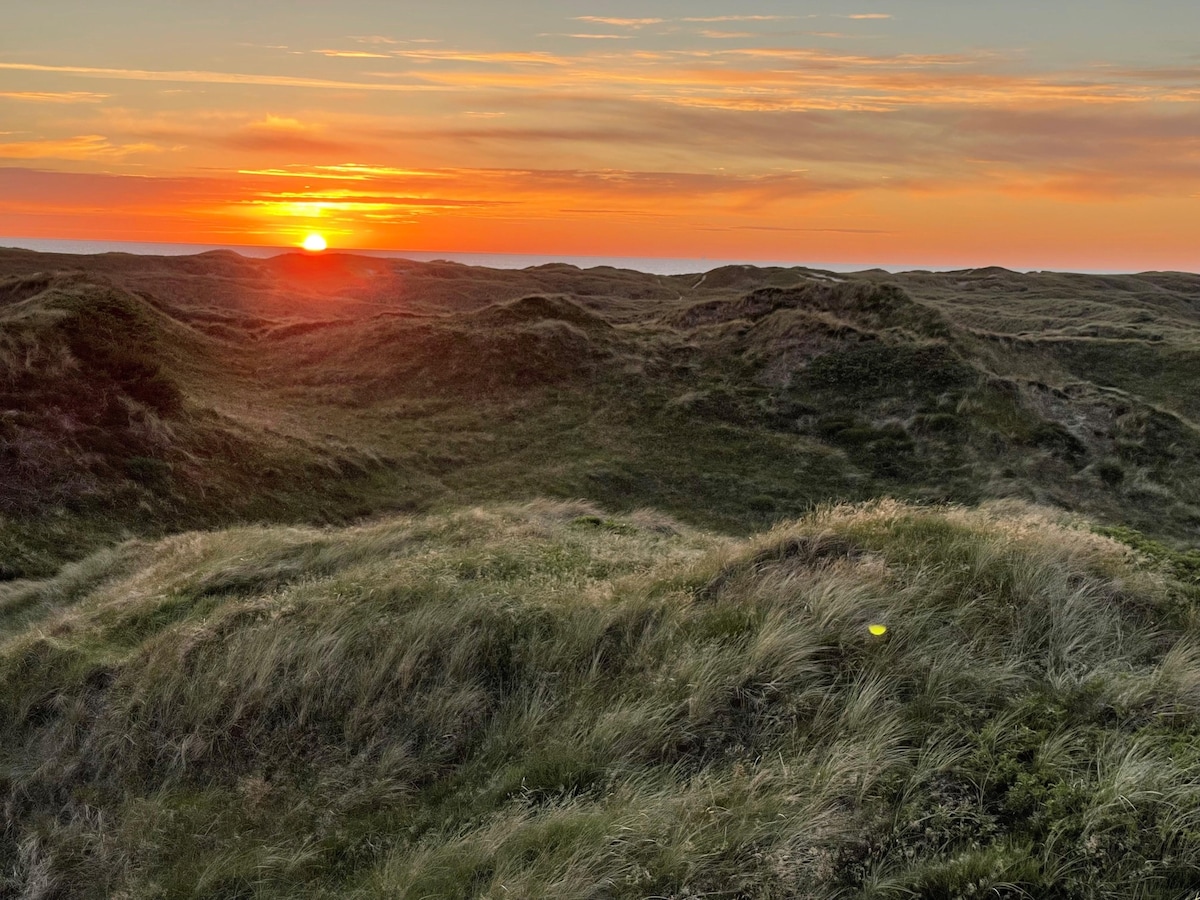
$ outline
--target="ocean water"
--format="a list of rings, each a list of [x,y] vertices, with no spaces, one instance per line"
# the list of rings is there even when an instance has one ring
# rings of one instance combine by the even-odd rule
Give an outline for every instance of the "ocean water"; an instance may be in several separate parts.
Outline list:
[[[387,258],[400,258],[418,261],[448,260],[465,264],[502,269],[517,269],[552,263],[565,263],[584,268],[608,266],[661,275],[702,273],[728,265],[781,266],[802,266],[836,272],[860,271],[866,268],[882,268],[893,271],[918,268],[914,266],[868,266],[861,264],[830,263],[799,259],[787,260],[574,256],[523,254],[468,253],[449,251],[361,250],[336,248],[331,251]],[[294,247],[276,247],[37,239],[0,236],[0,246],[54,253],[93,254],[112,252],[167,256],[196,254],[214,250],[230,250],[247,257],[267,258],[286,253],[302,252]]]

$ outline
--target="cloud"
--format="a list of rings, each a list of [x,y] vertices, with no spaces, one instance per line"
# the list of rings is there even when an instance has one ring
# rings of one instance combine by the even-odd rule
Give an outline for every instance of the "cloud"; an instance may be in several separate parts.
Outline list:
[[[982,54],[945,53],[941,54],[883,54],[875,55],[842,53],[814,48],[762,47],[751,47],[717,51],[725,55],[749,57],[761,59],[789,60],[811,66],[835,66],[850,69],[862,69],[887,68],[906,69],[951,66],[977,66],[990,60]]]
[[[0,166],[0,212],[28,211],[38,214],[111,212],[117,210],[126,213],[145,208],[187,210],[198,200],[207,202],[219,195],[221,183],[218,179],[192,178],[172,176],[140,177],[96,173],[62,172],[19,166]]]
[[[519,51],[515,52],[503,51],[429,50],[399,50],[394,52],[395,56],[411,59],[429,61],[478,63],[487,64],[504,64],[566,66],[572,64],[570,59],[545,52],[531,51]]]
[[[621,185],[636,184],[651,197],[668,174],[640,183],[634,175],[602,179],[606,188],[583,191],[603,164],[625,172],[675,167],[690,176],[724,164],[746,179],[772,167],[809,167],[808,175],[784,182],[703,181],[700,190],[742,199],[771,188],[799,196],[985,188],[1084,198],[1187,195],[1200,189],[1197,67],[1093,66],[1056,70],[995,53],[850,53],[808,46],[711,45],[693,40],[686,49],[630,48],[617,42],[560,53],[396,46],[379,42],[397,68],[341,82],[287,75],[132,70],[2,63],[0,68],[82,77],[296,86],[429,92],[430,102],[379,103],[380,97],[340,97],[322,113],[266,116],[260,104],[252,118],[231,104],[182,114],[104,107],[99,116],[81,99],[67,132],[0,144],[0,158],[119,161],[175,142],[189,145],[187,164],[227,166],[242,178],[314,178],[325,184],[393,178],[392,197],[412,198],[414,178],[453,182],[475,200],[468,187],[484,185],[491,199],[523,190],[516,174],[507,186],[478,174],[488,165],[535,173],[530,182],[563,198],[555,208],[577,209],[581,190],[597,207]],[[550,159],[575,169],[570,181],[554,180],[539,167]],[[376,159],[378,172],[348,163],[343,170],[294,164]],[[781,17],[721,16],[714,21],[751,21]],[[438,188],[442,200],[460,196]]]
[[[880,229],[844,228],[817,228],[759,225],[732,225],[728,226],[699,226],[702,230],[723,231],[753,231],[822,234],[869,235],[883,235],[895,233],[893,231]]]
[[[1165,116],[1136,111],[1110,145],[1088,146],[1112,115],[1088,109],[1057,124],[1053,112],[1016,114],[1005,111],[921,110],[904,116],[830,113],[788,117],[757,113],[733,116],[709,110],[644,108],[632,103],[611,107],[612,116],[653,139],[676,137],[676,147],[767,146],[831,160],[829,165],[810,162],[807,171],[767,172],[763,162],[722,154],[723,163],[741,163],[740,171],[615,167],[544,168],[540,166],[411,168],[396,164],[404,150],[324,166],[287,166],[186,178],[79,174],[0,166],[0,212],[14,234],[280,244],[314,226],[346,246],[408,247],[413,249],[625,254],[636,248],[649,255],[777,254],[832,252],[853,246],[878,261],[899,248],[910,255],[935,244],[957,258],[998,258],[1004,249],[995,229],[982,223],[957,233],[963,207],[1000,210],[1001,217],[1084,202],[1152,204],[1112,208],[1175,212],[1172,228],[1186,231],[1187,217],[1175,207],[1200,185],[1196,161],[1161,152],[1163,144],[1200,137],[1200,114]],[[1093,255],[1117,251],[1129,260],[1139,253],[1187,252],[1139,245],[1115,224],[1087,246]],[[1059,208],[1064,212],[1039,231],[1035,212],[1029,228],[1050,255],[1063,222],[1074,222],[1086,230],[1106,217]],[[417,136],[416,143],[443,146],[433,134]],[[489,138],[487,159],[504,158]]]
[[[449,177],[448,173],[439,171],[348,163],[333,165],[302,166],[294,165],[283,168],[263,170],[239,170],[237,174],[312,179],[325,179],[345,181],[364,181],[387,178],[440,178]]]
[[[301,88],[401,92],[440,91],[441,87],[424,84],[403,84],[372,82],[355,82],[294,76],[190,70],[149,70],[95,67],[47,65],[23,63],[0,63],[0,70],[11,70],[61,74],[106,79],[148,81],[191,82],[214,84],[256,85]]]
[[[575,16],[573,20],[599,24],[635,28],[641,28],[649,25],[662,24],[665,20],[661,18],[625,18],[594,16]]]
[[[876,13],[868,13],[866,14],[853,14],[841,16],[845,18],[855,20],[886,20],[895,18],[892,14]]]
[[[1079,194],[1091,182],[1095,194],[1137,191],[1154,194],[1172,191],[1170,177],[1192,186],[1196,177],[1190,165],[1159,162],[1193,158],[1197,139],[1184,125],[1199,95],[1187,67],[1148,70],[1110,67],[1060,71],[1023,71],[995,54],[866,54],[801,47],[726,46],[678,51],[616,48],[571,54],[470,52],[455,49],[405,48],[401,56],[438,62],[420,73],[427,86],[439,90],[437,107],[354,114],[330,111],[320,123],[270,116],[253,122],[221,120],[158,122],[133,112],[109,111],[88,128],[108,135],[109,146],[81,142],[16,149],[33,159],[52,149],[71,158],[119,158],[124,148],[186,142],[201,158],[204,145],[267,155],[240,158],[234,167],[250,172],[265,162],[284,172],[289,163],[371,158],[411,164],[407,171],[439,165],[528,165],[546,157],[586,166],[606,162],[633,170],[668,158],[682,169],[728,164],[750,174],[759,166],[815,166],[806,183],[811,191],[898,191],[967,185],[1056,185]],[[326,181],[342,176],[305,169]],[[379,77],[412,78],[399,70]],[[1147,173],[1117,177],[1122,169]],[[347,171],[345,177],[375,177]]]
[[[445,219],[452,221],[556,221],[567,208],[579,215],[616,217],[633,221],[650,217],[669,219],[680,213],[710,217],[721,211],[765,210],[828,190],[796,174],[755,176],[709,173],[565,169],[445,169],[431,183],[424,172],[414,177],[382,165],[348,164],[353,180],[327,180],[322,188],[280,189],[281,181],[297,184],[289,175],[271,171],[184,178],[65,173],[0,167],[0,211],[9,216],[65,217],[83,221],[119,207],[125,228],[144,227],[148,222],[174,223],[174,230],[198,241],[216,228],[244,235],[280,233],[295,223],[321,217],[328,227],[345,231],[376,224]],[[360,181],[361,172],[381,173]]]
[[[1200,101],[1200,90],[1178,73],[1085,70],[1078,72],[1022,73],[1000,68],[1007,60],[992,54],[850,54],[809,47],[742,46],[565,55],[538,51],[478,51],[451,49],[409,48],[390,51],[391,56],[422,64],[412,71],[396,70],[369,73],[373,81],[321,79],[286,75],[116,69],[0,63],[0,68],[88,77],[409,93],[456,93],[471,107],[486,102],[500,112],[523,95],[564,96],[580,91],[659,104],[743,111],[892,111],[917,106],[1000,106],[1188,102]],[[628,35],[576,35],[613,44]],[[708,31],[711,36],[729,37],[731,33]]]
[[[507,66],[501,61],[486,74],[451,66],[421,73],[426,82],[482,96],[502,91],[509,104],[521,95],[564,96],[576,93],[638,99],[650,103],[757,111],[845,110],[885,112],[920,106],[1007,106],[1191,102],[1200,99],[1200,89],[1181,82],[1139,80],[1135,77],[1107,77],[1105,71],[1049,72],[1017,72],[1011,61],[997,54],[978,53],[904,54],[854,54],[809,47],[701,47],[684,51],[642,50],[620,53],[553,56],[553,67]],[[438,58],[458,58],[461,54],[445,51]]]
[[[104,135],[76,135],[69,138],[0,143],[0,158],[30,160],[36,159],[81,160],[119,160],[134,154],[161,151],[159,147],[146,143],[123,145],[112,144]]]
[[[538,37],[558,37],[578,39],[619,40],[626,40],[633,39],[631,35],[602,34],[584,33],[540,33]]]
[[[18,92],[0,92],[0,99],[45,103],[61,103],[65,104],[82,103],[97,103],[109,98],[111,94],[87,92],[45,92],[22,91]]]
[[[349,147],[346,143],[328,138],[322,128],[303,123],[293,118],[269,115],[264,119],[246,124],[233,133],[221,139],[222,143],[235,148],[261,152],[314,153],[328,154],[345,152]]]
[[[459,199],[423,196],[399,196],[386,194],[343,191],[307,192],[264,192],[240,202],[255,205],[282,203],[296,203],[319,204],[325,208],[351,210],[365,206],[376,210],[390,207],[419,208],[433,209],[438,208],[457,208],[490,207],[508,205],[513,201],[497,200]]]
[[[743,22],[794,20],[801,17],[790,15],[724,15],[708,17],[685,17],[679,21],[696,23]]]
[[[360,59],[364,58],[373,59],[386,59],[391,58],[390,54],[377,53],[373,52],[363,51],[324,49],[319,49],[311,52],[328,57],[339,58],[349,58]]]

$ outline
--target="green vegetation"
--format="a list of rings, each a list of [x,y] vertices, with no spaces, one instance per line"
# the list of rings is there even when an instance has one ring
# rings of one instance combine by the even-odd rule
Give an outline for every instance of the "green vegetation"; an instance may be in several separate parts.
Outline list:
[[[1023,508],[929,510],[889,503],[825,509],[749,540],[720,539],[648,513],[613,518],[582,505],[541,503],[376,522],[348,529],[244,528],[123,545],[66,568],[54,579],[3,588],[0,672],[9,890],[79,897],[702,897],[1180,897],[1200,863],[1200,611],[1176,582],[1139,563],[1124,546]],[[875,621],[890,626],[882,639],[866,630]]]
[[[39,898],[754,898],[1189,898],[1200,869],[1200,435],[1194,379],[1200,278],[1177,274],[1098,278],[985,270],[897,275],[735,267],[675,278],[551,265],[515,272],[349,257],[59,258],[0,250],[0,896]]]
[[[1018,498],[1085,513],[1108,525],[1133,527],[1170,544],[1192,544],[1200,518],[1200,441],[1181,364],[1146,365],[1145,353],[1180,361],[1198,341],[1188,285],[1141,275],[1129,283],[996,272],[855,276],[838,281],[806,270],[735,268],[696,277],[663,278],[618,270],[549,266],[514,272],[347,257],[253,261],[222,253],[173,260],[115,256],[90,258],[85,272],[44,273],[56,257],[0,251],[0,543],[5,577],[46,577],[64,563],[125,537],[256,522],[343,524],[379,512],[446,509],[472,502],[585,497],[617,512],[650,505],[697,525],[745,534],[828,502],[888,496],[931,502]],[[1121,340],[1064,334],[1079,315],[1124,332]],[[1081,382],[1077,348],[1086,344],[1097,383]],[[1070,289],[1087,302],[1058,299]]]

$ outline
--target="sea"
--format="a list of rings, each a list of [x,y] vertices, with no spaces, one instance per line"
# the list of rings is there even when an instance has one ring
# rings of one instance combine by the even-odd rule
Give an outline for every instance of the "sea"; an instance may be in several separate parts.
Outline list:
[[[786,267],[799,266],[832,272],[853,272],[871,268],[881,268],[891,272],[908,271],[928,267],[908,265],[868,265],[795,259],[790,260],[636,257],[579,256],[461,252],[454,251],[366,250],[336,248],[326,251],[387,258],[399,258],[425,262],[445,260],[476,266],[503,269],[518,269],[553,263],[566,263],[583,269],[601,266],[607,266],[658,275],[699,274],[730,265],[777,266]],[[41,239],[0,236],[0,248],[17,248],[44,252],[88,255],[115,252],[143,255],[175,256],[196,254],[216,250],[230,250],[251,258],[268,258],[287,253],[303,252],[300,248],[238,245],[217,245]]]

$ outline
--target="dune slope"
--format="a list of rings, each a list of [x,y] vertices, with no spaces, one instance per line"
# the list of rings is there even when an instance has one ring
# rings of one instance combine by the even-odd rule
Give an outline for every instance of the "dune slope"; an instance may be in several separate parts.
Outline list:
[[[540,503],[391,519],[345,529],[244,528],[126,544],[69,567],[52,580],[0,587],[4,846],[9,889],[28,896],[393,897],[901,896],[1178,897],[1200,867],[1200,722],[1199,579],[1188,581],[1111,540],[1025,507],[925,510],[890,502],[827,509],[748,539],[719,538],[647,512],[613,518],[582,504]]]
[[[1055,505],[1187,547],[1200,535],[1200,419],[1194,373],[1200,370],[1200,277],[1168,274],[1113,277],[975,270],[969,272],[835,275],[812,270],[732,267],[697,276],[656,277],[622,270],[545,266],[514,272],[348,256],[246,260],[228,252],[181,258],[63,257],[0,250],[0,543],[6,546],[0,577],[46,576],[62,563],[124,537],[249,522],[344,523],[364,515],[544,496],[590,499],[616,511],[650,505],[701,526],[745,534],[825,502],[886,496],[967,503],[1008,498]]]

